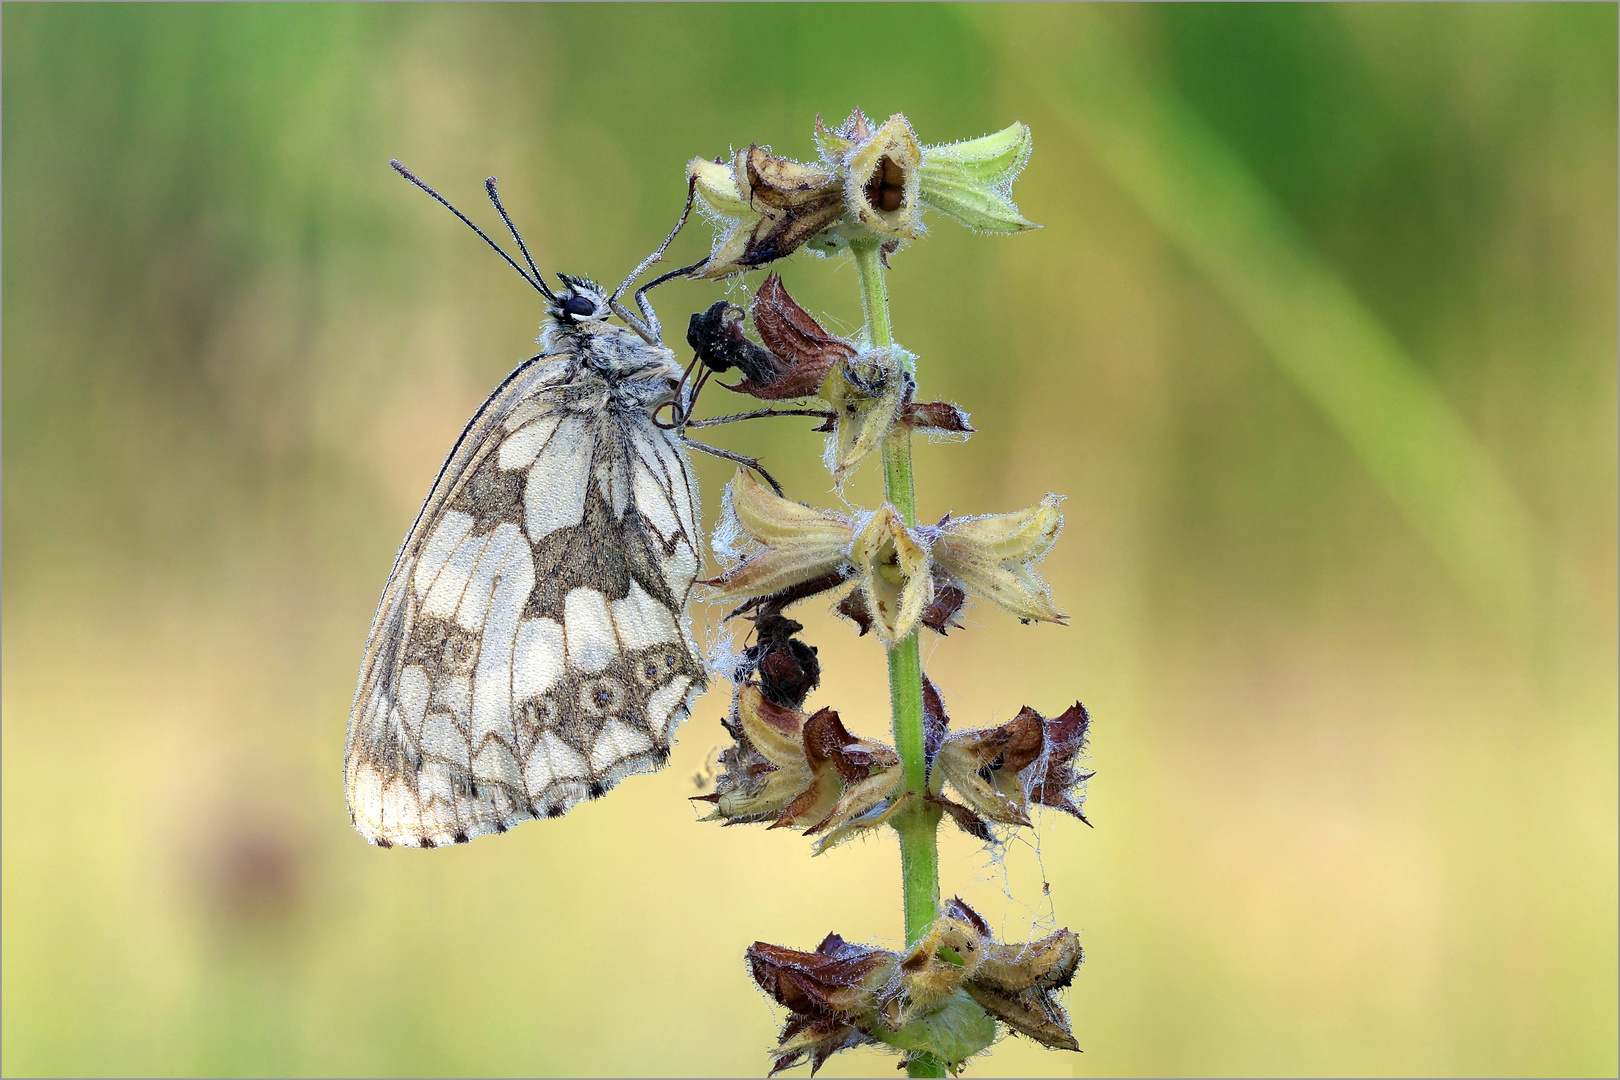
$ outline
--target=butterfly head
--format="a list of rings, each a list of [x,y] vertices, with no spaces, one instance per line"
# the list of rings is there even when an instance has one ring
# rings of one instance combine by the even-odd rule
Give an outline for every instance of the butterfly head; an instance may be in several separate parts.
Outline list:
[[[606,292],[590,280],[559,273],[558,277],[563,284],[548,304],[548,313],[555,322],[567,327],[573,327],[604,320],[612,313]]]

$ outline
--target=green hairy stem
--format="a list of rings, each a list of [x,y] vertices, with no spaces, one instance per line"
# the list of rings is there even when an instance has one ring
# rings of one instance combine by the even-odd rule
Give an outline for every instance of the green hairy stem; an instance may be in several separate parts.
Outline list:
[[[921,799],[927,789],[921,665],[917,629],[887,651],[894,736],[901,761],[907,794],[919,796],[891,819],[900,843],[905,936],[908,947],[920,938],[939,913],[939,886],[937,830],[941,812]],[[894,345],[879,241],[875,238],[851,242],[861,287],[867,337],[874,348]],[[896,423],[882,446],[886,500],[895,507],[908,527],[917,525],[910,428]],[[915,1054],[906,1059],[909,1077],[944,1077],[944,1064],[928,1054]]]

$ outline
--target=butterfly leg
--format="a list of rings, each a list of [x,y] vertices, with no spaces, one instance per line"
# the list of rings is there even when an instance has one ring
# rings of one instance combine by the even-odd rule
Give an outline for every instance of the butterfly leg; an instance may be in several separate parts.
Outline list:
[[[687,200],[677,223],[659,247],[636,267],[609,299],[609,306],[649,344],[661,344],[661,325],[645,294],[661,283],[699,268],[708,261],[707,257],[695,264],[663,275],[634,292],[634,298],[643,319],[636,319],[618,299],[647,269],[661,260],[665,251],[687,222],[694,202],[696,178],[692,177],[689,181]]]
[[[738,463],[754,470],[771,486],[777,495],[785,497],[782,487],[763,467],[757,459],[741,455],[705,444],[689,438],[682,434],[681,439],[684,444],[708,454]]]
[[[813,416],[825,420],[832,419],[836,414],[828,410],[805,409],[777,410],[768,408],[750,412],[700,420],[688,421],[685,426],[690,427],[700,427],[715,426],[728,423],[772,416]]]

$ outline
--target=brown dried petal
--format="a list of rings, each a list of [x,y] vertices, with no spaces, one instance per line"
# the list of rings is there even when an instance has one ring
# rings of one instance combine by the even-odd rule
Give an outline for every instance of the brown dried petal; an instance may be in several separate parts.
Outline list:
[[[857,107],[852,112],[845,122],[840,132],[844,137],[857,143],[870,139],[872,134],[868,121],[861,109]]]
[[[1037,803],[1064,810],[1090,826],[1081,808],[1083,797],[1077,803],[1071,796],[1071,791],[1095,774],[1078,766],[1078,758],[1086,749],[1090,718],[1083,704],[1077,702],[1057,718],[1046,721],[1026,705],[1020,716],[1027,712],[1035,715],[1042,725],[1047,750],[1044,770],[1027,778],[1030,798]]]
[[[925,735],[925,759],[930,765],[943,744],[947,734],[949,719],[937,688],[925,672],[922,676],[922,701]]]
[[[870,980],[880,986],[882,969],[893,963],[895,955],[884,950],[850,944],[835,933],[827,936],[812,954],[756,941],[744,954],[754,980],[769,996],[795,1013],[813,1016],[831,1014],[854,1018],[871,1011],[875,1002],[874,990],[868,986]]]
[[[765,385],[765,380],[750,379],[733,388],[760,398],[775,399],[816,396],[834,364],[855,357],[857,349],[826,331],[790,297],[778,275],[772,273],[762,284],[751,305],[751,313],[761,340],[782,365],[782,373]]]
[[[899,764],[897,753],[888,747],[857,738],[846,730],[836,710],[824,708],[809,718],[802,727],[806,759],[814,771],[830,766],[849,784],[868,778],[875,770],[887,769]]]
[[[941,796],[930,794],[927,797],[929,802],[939,806],[953,821],[962,830],[982,842],[990,842],[993,838],[987,822],[970,808]]]
[[[920,620],[922,624],[942,635],[946,634],[948,628],[963,628],[955,619],[966,601],[966,592],[961,582],[936,563],[932,568],[934,587],[933,598],[923,612]]]
[[[944,906],[940,914],[944,917],[967,923],[980,935],[987,939],[992,937],[992,932],[986,921],[957,895]]]
[[[975,431],[969,423],[968,414],[953,404],[941,401],[924,403],[908,402],[901,406],[898,422],[925,434],[969,435]]]
[[[874,622],[867,604],[864,591],[857,588],[849,593],[836,607],[836,613],[855,622],[859,628],[859,635],[863,636],[872,629]]]
[[[752,611],[766,612],[780,611],[801,601],[838,587],[848,581],[848,573],[854,569],[846,565],[818,577],[796,583],[777,592],[749,599],[728,614],[727,619]]]

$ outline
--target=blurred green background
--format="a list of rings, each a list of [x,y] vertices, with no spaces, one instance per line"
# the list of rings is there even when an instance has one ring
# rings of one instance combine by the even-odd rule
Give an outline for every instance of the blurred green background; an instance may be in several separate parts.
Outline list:
[[[967,445],[923,446],[918,463],[922,515],[1012,510],[1065,492],[1068,525],[1045,570],[1073,625],[1028,628],[987,607],[924,654],[961,726],[1085,699],[1094,717],[1093,831],[1061,819],[995,857],[946,835],[942,879],[1014,939],[1057,923],[1080,931],[1088,957],[1067,997],[1083,1056],[1004,1041],[974,1074],[1611,1074],[1617,1070],[1616,1013],[1616,8],[1612,5],[1002,7],[826,6],[37,6],[3,9],[4,322],[3,1059],[6,1073],[762,1074],[777,1022],[741,964],[755,938],[808,948],[828,931],[889,942],[900,934],[896,846],[887,836],[815,859],[797,835],[694,824],[695,778],[723,740],[719,694],[702,701],[668,769],[556,821],[433,854],[368,848],[348,827],[340,776],[345,720],[367,626],[394,552],[452,439],[484,394],[532,349],[537,298],[462,226],[386,168],[396,155],[487,225],[480,181],[492,173],[542,265],[617,281],[679,212],[685,160],[756,142],[809,158],[813,117],[906,112],[926,144],[1029,122],[1037,148],[1015,194],[1040,233],[977,238],[947,220],[895,259],[890,284],[898,336],[919,355],[924,394],[959,401],[981,432]],[[805,617],[829,672],[818,702],[875,737],[886,729],[882,655],[810,604]],[[772,420],[715,436],[765,459],[798,498],[831,503],[809,424]],[[799,256],[782,268],[797,298],[845,331],[860,321],[853,265]],[[680,282],[654,295],[677,331],[724,287]],[[828,1075],[891,1074],[891,1062],[866,1049],[833,1059]],[[699,460],[710,519],[730,467]],[[673,252],[695,259],[709,239],[700,225]],[[871,505],[870,466],[847,494]]]

